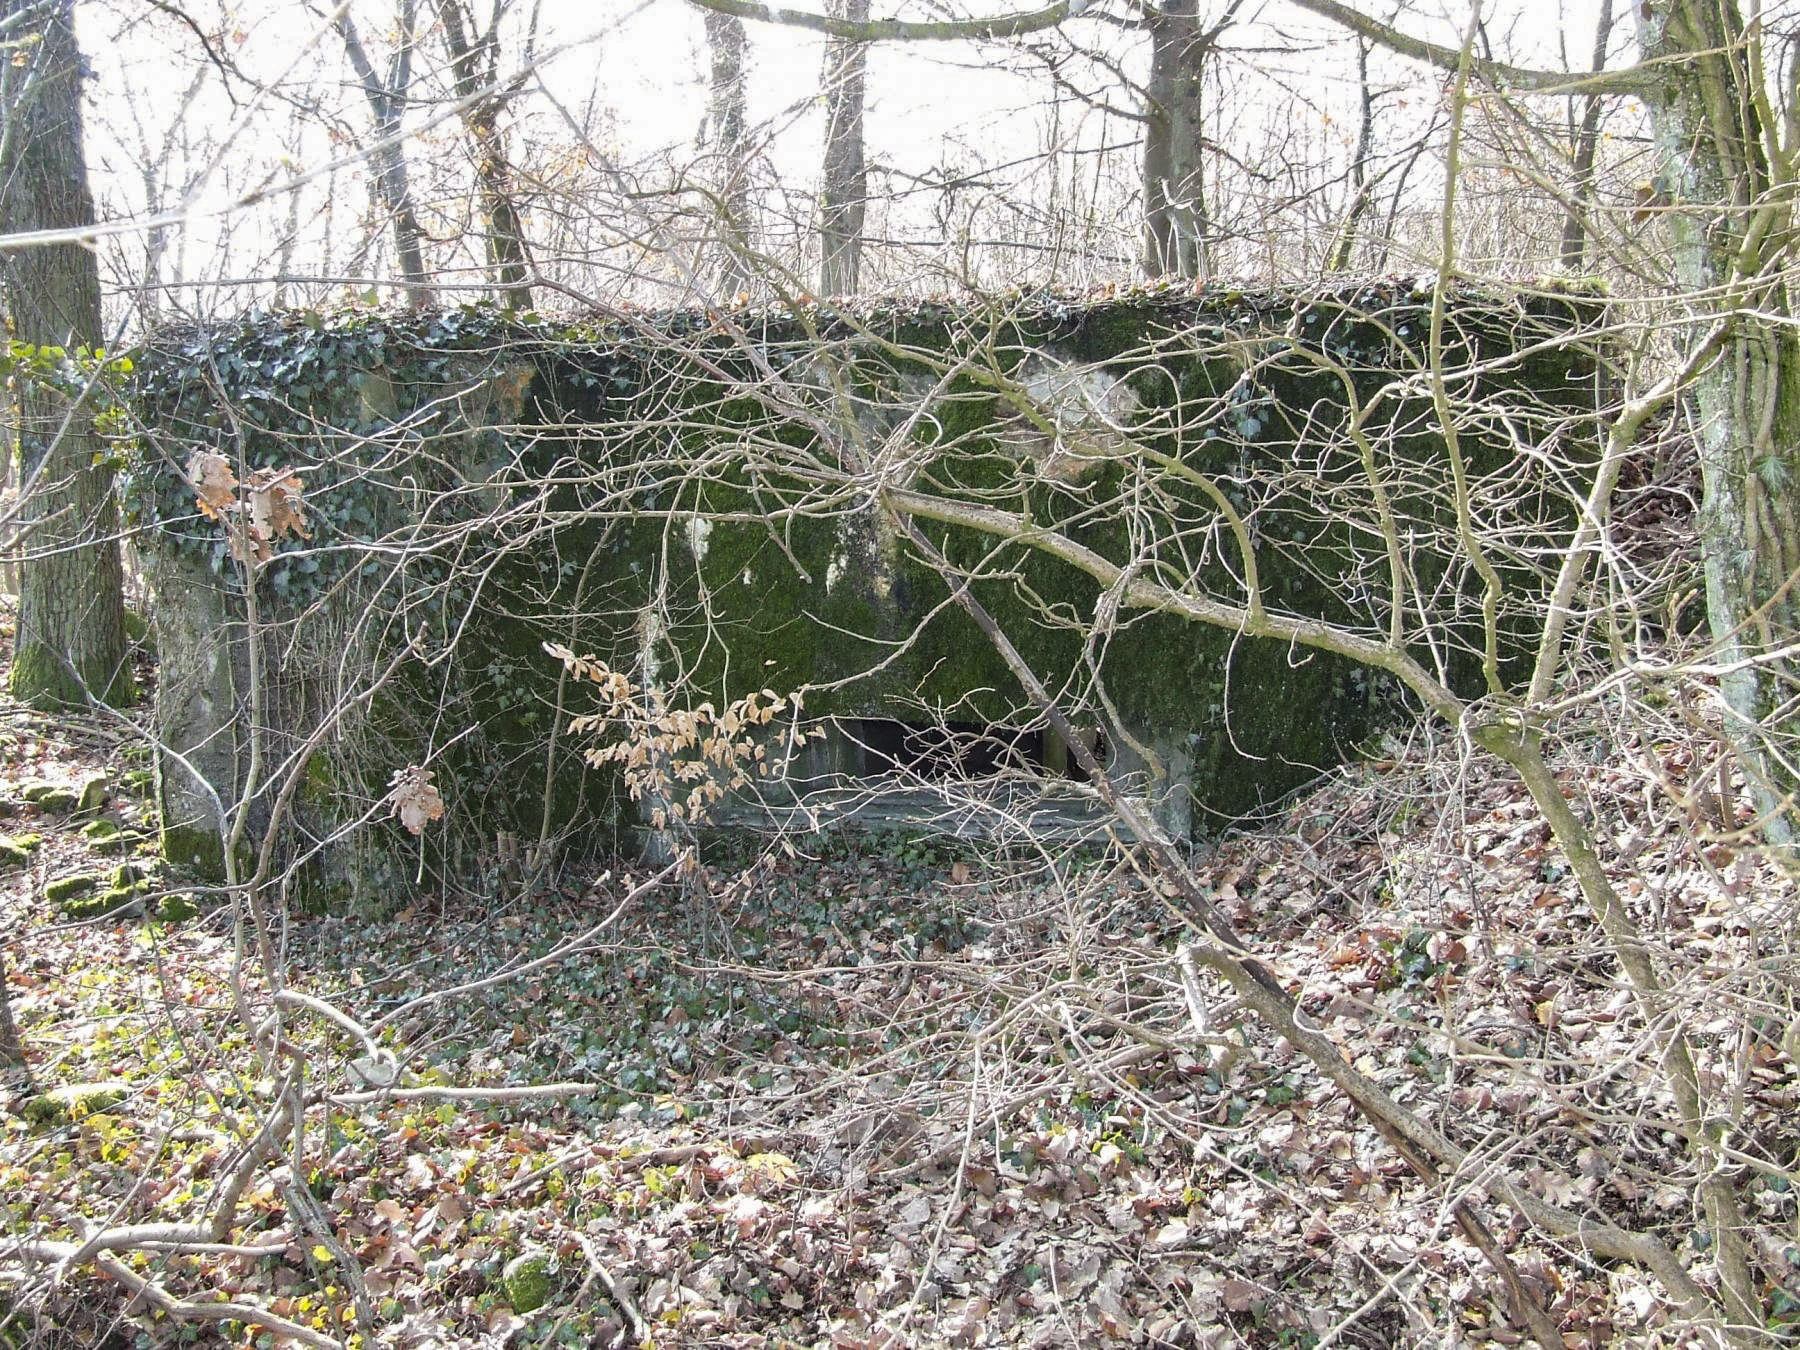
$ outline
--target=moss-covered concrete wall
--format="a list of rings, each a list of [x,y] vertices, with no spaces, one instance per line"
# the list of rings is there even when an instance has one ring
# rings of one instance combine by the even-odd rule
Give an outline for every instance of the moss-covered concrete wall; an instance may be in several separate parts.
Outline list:
[[[1392,282],[1324,294],[1157,291],[1078,299],[1045,296],[789,314],[619,313],[572,323],[493,312],[276,314],[161,335],[137,360],[136,408],[146,432],[129,487],[164,635],[164,793],[173,845],[197,860],[247,772],[249,673],[242,640],[254,610],[266,703],[259,821],[285,791],[314,882],[351,893],[406,886],[433,868],[476,877],[553,838],[576,848],[610,847],[633,822],[606,774],[585,768],[560,728],[591,705],[541,648],[553,640],[635,671],[651,656],[669,700],[721,704],[752,689],[806,689],[808,714],[1028,725],[1035,717],[1005,665],[871,502],[876,483],[1021,513],[1142,574],[1241,601],[1245,571],[1216,493],[1248,524],[1268,606],[1381,632],[1384,557],[1371,470],[1403,535],[1417,602],[1432,607],[1416,641],[1454,681],[1472,678],[1476,586],[1453,540],[1444,444],[1422,374],[1430,293]],[[1139,772],[1177,826],[1203,828],[1284,794],[1393,717],[1396,692],[1346,661],[1113,605],[1093,580],[1029,547],[975,531],[933,525],[930,532],[1078,719],[1109,728],[1119,771]],[[1456,368],[1461,441],[1481,501],[1493,503],[1509,636],[1528,636],[1542,550],[1553,545],[1594,397],[1594,364],[1578,341],[1589,305],[1553,294],[1525,300],[1465,294],[1450,305],[1445,349]],[[198,516],[183,470],[196,446],[219,450],[240,468],[296,467],[312,528],[261,569],[253,607],[218,523]],[[394,767],[431,763],[450,813],[418,842],[385,817],[380,796]]]

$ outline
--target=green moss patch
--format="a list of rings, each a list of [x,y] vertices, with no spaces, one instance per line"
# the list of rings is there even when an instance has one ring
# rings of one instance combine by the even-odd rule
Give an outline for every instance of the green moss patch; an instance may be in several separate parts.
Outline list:
[[[22,834],[14,836],[0,836],[0,871],[18,870],[28,865],[32,854],[41,842],[41,836],[36,834]]]
[[[203,876],[218,877],[223,874],[223,851],[218,835],[214,831],[186,826],[165,825],[159,833],[160,854],[171,864],[190,869]]]
[[[502,1286],[509,1305],[515,1313],[524,1314],[532,1312],[550,1302],[558,1289],[558,1269],[554,1256],[547,1252],[531,1251],[520,1254],[508,1262],[502,1271]]]
[[[192,895],[185,892],[172,892],[162,897],[157,909],[157,917],[166,922],[175,923],[184,922],[197,916],[201,912]]]
[[[21,792],[22,798],[28,803],[47,813],[64,815],[73,813],[80,808],[82,800],[80,792],[57,783],[37,782],[25,785]]]
[[[91,873],[77,873],[58,877],[48,882],[45,888],[45,896],[51,903],[63,906],[90,894],[100,887],[102,879],[99,875]]]
[[[104,806],[110,793],[110,779],[105,773],[95,773],[85,777],[79,786],[77,809],[84,812],[98,811]]]
[[[118,855],[132,853],[145,843],[145,836],[135,831],[123,831],[90,842],[90,849],[95,853],[105,855]]]
[[[21,1116],[38,1127],[65,1124],[107,1111],[123,1102],[130,1094],[130,1086],[121,1082],[77,1083],[55,1088],[26,1099],[20,1109]]]

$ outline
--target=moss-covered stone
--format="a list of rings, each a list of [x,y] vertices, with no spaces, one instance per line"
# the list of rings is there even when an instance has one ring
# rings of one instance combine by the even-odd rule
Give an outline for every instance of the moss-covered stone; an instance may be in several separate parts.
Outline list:
[[[80,921],[109,918],[141,917],[146,913],[145,889],[142,885],[123,888],[112,888],[66,901],[62,909],[70,919]]]
[[[69,903],[91,894],[102,886],[102,877],[93,873],[74,873],[54,878],[45,885],[45,896],[51,903],[66,907]]]
[[[94,844],[111,839],[121,834],[122,830],[118,822],[109,818],[101,818],[90,822],[83,826],[80,832],[83,838],[90,844]]]
[[[223,878],[223,847],[216,832],[202,828],[165,824],[159,832],[160,853],[171,864],[189,869],[213,880]]]
[[[84,777],[78,788],[78,810],[84,812],[98,811],[103,808],[110,793],[110,779],[106,773],[93,773]]]
[[[37,1126],[61,1125],[107,1111],[123,1102],[129,1096],[129,1085],[116,1081],[73,1084],[55,1088],[26,1099],[21,1108],[21,1113],[26,1120]]]
[[[192,895],[185,892],[172,892],[163,896],[157,908],[157,916],[165,922],[178,923],[196,917],[200,911]]]
[[[80,808],[82,798],[79,792],[61,784],[50,782],[34,782],[24,785],[20,794],[26,802],[45,812],[55,814],[71,814]]]
[[[502,1288],[508,1303],[515,1313],[526,1314],[534,1311],[551,1301],[557,1289],[557,1266],[554,1256],[547,1252],[534,1250],[522,1253],[509,1261],[502,1271]]]
[[[146,836],[137,831],[123,830],[115,834],[91,841],[89,845],[92,852],[102,855],[122,855],[131,853],[139,849],[146,841]]]
[[[146,896],[151,886],[143,871],[134,865],[126,864],[117,868],[108,876],[92,873],[74,873],[55,878],[45,886],[46,898],[71,919],[85,920],[131,913],[143,913]]]
[[[14,835],[0,835],[0,870],[17,870],[29,864],[31,855],[42,843],[42,836],[33,832]]]

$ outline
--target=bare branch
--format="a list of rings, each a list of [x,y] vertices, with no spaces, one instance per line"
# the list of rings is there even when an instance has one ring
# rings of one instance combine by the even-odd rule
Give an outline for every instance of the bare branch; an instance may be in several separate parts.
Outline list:
[[[1044,8],[983,19],[924,21],[877,19],[862,21],[765,5],[752,0],[690,0],[699,7],[718,13],[754,21],[802,28],[840,38],[867,41],[956,41],[1013,38],[1055,27],[1087,10],[1089,0],[1057,0]]]
[[[1476,56],[1471,68],[1484,82],[1501,89],[1572,96],[1605,93],[1644,95],[1653,88],[1652,73],[1642,64],[1617,70],[1579,73],[1524,67]],[[1462,49],[1419,39],[1337,0],[1290,0],[1298,7],[1334,22],[1394,52],[1450,72],[1457,69]]]

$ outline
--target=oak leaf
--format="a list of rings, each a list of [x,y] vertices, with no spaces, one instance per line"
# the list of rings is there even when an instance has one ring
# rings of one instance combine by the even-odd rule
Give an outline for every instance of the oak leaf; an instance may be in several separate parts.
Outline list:
[[[417,765],[411,765],[394,772],[390,780],[390,791],[387,799],[394,814],[398,815],[403,825],[414,835],[421,834],[426,824],[443,817],[445,809],[441,796],[432,782],[433,772]]]
[[[186,470],[188,480],[196,495],[196,504],[202,515],[215,520],[222,520],[237,504],[235,493],[239,484],[226,457],[208,450],[196,450],[189,458]]]
[[[302,501],[303,481],[293,469],[263,469],[255,472],[247,482],[248,505],[252,532],[260,541],[271,542],[290,534],[305,539],[311,538],[304,519]]]

